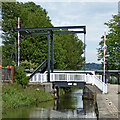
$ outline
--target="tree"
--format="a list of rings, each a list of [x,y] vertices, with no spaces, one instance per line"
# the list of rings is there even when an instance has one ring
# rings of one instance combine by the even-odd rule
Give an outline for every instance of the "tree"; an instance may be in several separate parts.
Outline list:
[[[2,46],[0,46],[0,68],[2,65]]]
[[[108,67],[107,69],[119,70],[120,68],[120,58],[119,60],[120,54],[120,43],[119,39],[120,41],[119,36],[120,33],[119,28],[120,30],[119,26],[118,22],[119,23],[118,15],[114,15],[112,16],[113,18],[109,21],[107,21],[109,22],[104,24],[107,25],[109,27],[109,31],[107,35],[106,36],[106,57],[107,55],[106,60],[107,65],[108,63]],[[103,60],[104,42],[104,36],[101,37],[102,41],[99,42],[99,46],[101,46],[97,49],[98,51],[98,60]]]
[[[78,39],[79,38],[75,35],[77,34],[60,34],[58,35],[54,35],[54,46],[55,62],[55,69],[59,68],[60,69],[69,69],[67,70],[73,69],[71,70],[81,69],[84,64],[84,57],[82,57],[84,46],[82,41]]]
[[[17,34],[16,30],[17,26],[17,18],[20,17],[21,28],[30,28],[49,27],[53,27],[53,26],[49,17],[45,9],[41,8],[41,6],[34,3],[32,2],[24,3],[15,2],[17,3],[3,3],[2,12],[2,20],[3,18],[2,30],[4,31],[3,38],[3,62],[4,60],[3,65],[5,66],[9,64],[10,57],[13,50],[13,55],[14,57],[15,56],[14,49],[14,44],[15,38],[17,41]],[[81,69],[83,65],[84,61],[84,58],[82,57],[83,51],[84,46],[82,41],[78,39],[78,37],[74,34],[61,34],[59,35],[54,35],[54,59],[55,69]],[[21,32],[20,39],[20,58],[22,62],[26,64],[26,60],[28,65],[38,65],[46,59],[47,59],[47,35],[26,35],[25,33]],[[15,58],[13,57],[13,61]]]
[[[5,2],[5,4],[3,1],[2,6],[2,32],[3,30],[2,39],[3,39],[2,43],[4,44],[2,48],[2,53],[3,51],[2,57],[3,61],[2,59],[3,66],[7,66],[9,63],[10,57],[13,50],[15,38],[17,38],[17,33],[15,31],[17,24],[17,17],[19,16],[20,12],[20,5],[19,3],[11,2],[12,3],[8,2],[10,3]]]
[[[4,39],[3,42],[4,46],[3,47],[3,61],[4,66],[8,65],[14,44],[15,39],[17,39],[17,34],[16,30],[17,26],[17,18],[20,17],[20,21],[21,25],[22,28],[45,27],[52,27],[52,25],[50,19],[47,15],[47,14],[46,10],[40,7],[40,5],[36,5],[36,4],[32,2],[24,3],[26,4],[20,3],[17,2],[17,3],[13,2],[15,3],[3,3],[2,8],[2,16],[3,20],[2,29],[4,31],[3,38]],[[37,63],[41,64],[40,63],[47,58],[47,36],[37,35],[32,36],[28,35],[21,34],[20,38],[21,40],[20,45],[21,51],[21,61],[25,61],[25,60]]]

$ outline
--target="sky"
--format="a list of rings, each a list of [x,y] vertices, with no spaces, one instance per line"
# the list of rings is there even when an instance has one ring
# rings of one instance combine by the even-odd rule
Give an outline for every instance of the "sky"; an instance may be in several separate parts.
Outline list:
[[[46,3],[42,3],[40,4],[39,2],[36,4],[39,4],[44,8],[48,11],[48,14],[50,17],[54,26],[60,26],[79,25],[85,25],[87,29],[86,30],[87,34],[86,35],[86,60],[87,64],[88,62],[92,63],[92,62],[99,63],[100,63],[100,61],[98,62],[97,59],[97,51],[98,45],[101,40],[101,37],[104,33],[104,29],[108,30],[108,28],[103,24],[108,21],[112,18],[112,14],[117,14],[118,10],[117,5],[117,3],[108,3],[102,2],[104,3],[92,2],[68,2],[52,3],[54,2]],[[79,34],[78,33],[79,39],[85,40],[83,38],[83,35]]]
[[[104,34],[104,30],[108,31],[108,29],[104,24],[104,23],[109,21],[112,17],[112,15],[118,14],[118,2],[119,0],[78,0],[48,0],[29,0],[32,1],[39,5],[47,11],[53,25],[56,26],[77,26],[85,25],[87,29],[86,30],[86,62],[89,63],[89,62],[92,63],[92,62],[96,63],[100,63],[102,61],[97,61],[97,51],[98,45],[101,40],[101,36]],[[80,40],[84,41],[83,36],[82,34],[77,34]],[[23,2],[28,2],[28,0],[18,0],[16,1]]]

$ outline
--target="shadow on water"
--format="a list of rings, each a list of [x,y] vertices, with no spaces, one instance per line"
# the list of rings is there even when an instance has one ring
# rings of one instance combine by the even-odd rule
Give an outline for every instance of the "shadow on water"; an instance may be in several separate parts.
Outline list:
[[[82,98],[83,90],[79,89],[71,93],[66,94],[59,98],[59,100],[50,101],[38,104],[38,105],[31,106],[29,107],[25,107],[13,110],[7,111],[6,114],[3,115],[4,118],[48,118],[46,119],[53,118],[85,118],[97,118],[95,113],[94,102],[93,100],[83,100]]]

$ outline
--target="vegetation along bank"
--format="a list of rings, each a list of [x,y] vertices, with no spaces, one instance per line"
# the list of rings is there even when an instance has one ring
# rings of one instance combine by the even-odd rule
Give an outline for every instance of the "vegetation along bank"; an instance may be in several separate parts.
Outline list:
[[[6,109],[7,110],[11,108],[14,109],[12,108],[17,108],[23,106],[27,106],[33,104],[37,104],[41,102],[45,102],[46,101],[51,100],[53,99],[53,95],[48,93],[44,92],[44,90],[40,89],[38,91],[37,87],[23,88],[21,85],[17,84],[8,84],[10,85],[6,85],[2,87],[2,95],[3,105],[2,103],[3,107],[3,113]]]

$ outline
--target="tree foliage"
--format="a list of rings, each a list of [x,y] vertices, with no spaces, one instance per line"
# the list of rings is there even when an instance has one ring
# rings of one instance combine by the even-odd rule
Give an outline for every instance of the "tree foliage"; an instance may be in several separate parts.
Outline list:
[[[109,28],[109,30],[106,36],[106,59],[107,69],[119,70],[120,68],[120,58],[119,60],[120,54],[120,43],[119,39],[120,41],[119,36],[120,32],[118,15],[113,15],[111,20],[110,20],[106,23],[104,24],[107,25]],[[98,55],[98,60],[102,60],[103,62],[104,50],[104,36],[101,37],[102,41],[99,42]]]
[[[3,1],[2,6],[2,32],[3,30],[2,39],[3,41],[1,42],[5,45],[2,48],[2,52],[3,66],[7,66],[9,62],[11,54],[13,50],[15,38],[17,38],[17,32],[15,32],[15,31],[17,24],[17,17],[19,16],[20,12],[20,4],[18,3],[15,4],[14,2],[12,3],[13,2],[9,3],[5,2],[5,4]]]
[[[36,69],[38,65],[34,63],[32,63],[30,59],[29,63],[26,59],[25,61],[22,61],[20,66],[26,69]]]
[[[0,68],[2,65],[2,46],[0,46]]]
[[[26,87],[29,81],[29,77],[25,75],[27,74],[24,72],[24,68],[20,67],[15,67],[14,81],[18,84],[20,84],[24,89]]]
[[[58,35],[54,35],[54,46],[55,62],[55,68],[64,69],[75,69],[73,70],[77,69],[81,69],[83,65],[84,58],[82,57],[84,46],[82,41],[78,39],[78,37],[74,34],[62,34]]]
[[[2,6],[2,20],[3,18],[2,30],[4,31],[3,38],[3,60],[3,64],[4,66],[8,65],[12,51],[13,51],[13,55],[14,57],[15,55],[14,48],[14,44],[15,38],[17,41],[17,34],[16,30],[17,26],[17,18],[20,17],[20,27],[23,28],[29,28],[48,27],[53,27],[53,26],[49,17],[45,9],[41,8],[41,6],[36,4],[32,2],[24,3],[15,2],[13,3],[3,3]],[[82,41],[78,39],[78,37],[74,34],[62,34],[60,35],[54,35],[54,59],[55,69],[81,69],[83,65],[84,61],[84,58],[82,57],[83,51],[84,46]],[[22,32],[21,31],[20,40],[20,58],[22,63],[26,63],[24,62],[27,61],[27,64],[34,64],[38,65],[46,59],[47,59],[47,35],[27,35]],[[13,61],[15,58],[13,57]]]
[[[14,48],[14,42],[16,38],[17,40],[17,34],[16,30],[17,26],[17,18],[20,17],[21,28],[25,28],[42,27],[47,27],[45,26],[51,27],[52,25],[45,9],[42,9],[39,5],[35,5],[35,3],[31,2],[25,3],[25,4],[16,2],[18,3],[3,3],[2,7],[2,11],[3,19],[2,29],[4,32],[3,39],[4,37],[3,45],[4,43],[3,50],[3,60],[5,60],[4,65],[8,64],[9,58],[10,60],[10,55],[12,52]],[[31,60],[33,62],[38,63],[40,64],[47,56],[46,57],[47,48],[46,50],[47,45],[46,38],[47,40],[47,36],[41,36],[37,35],[33,36],[21,34],[20,39],[21,39],[20,48],[21,48],[20,55],[22,61],[28,60],[27,61]]]

